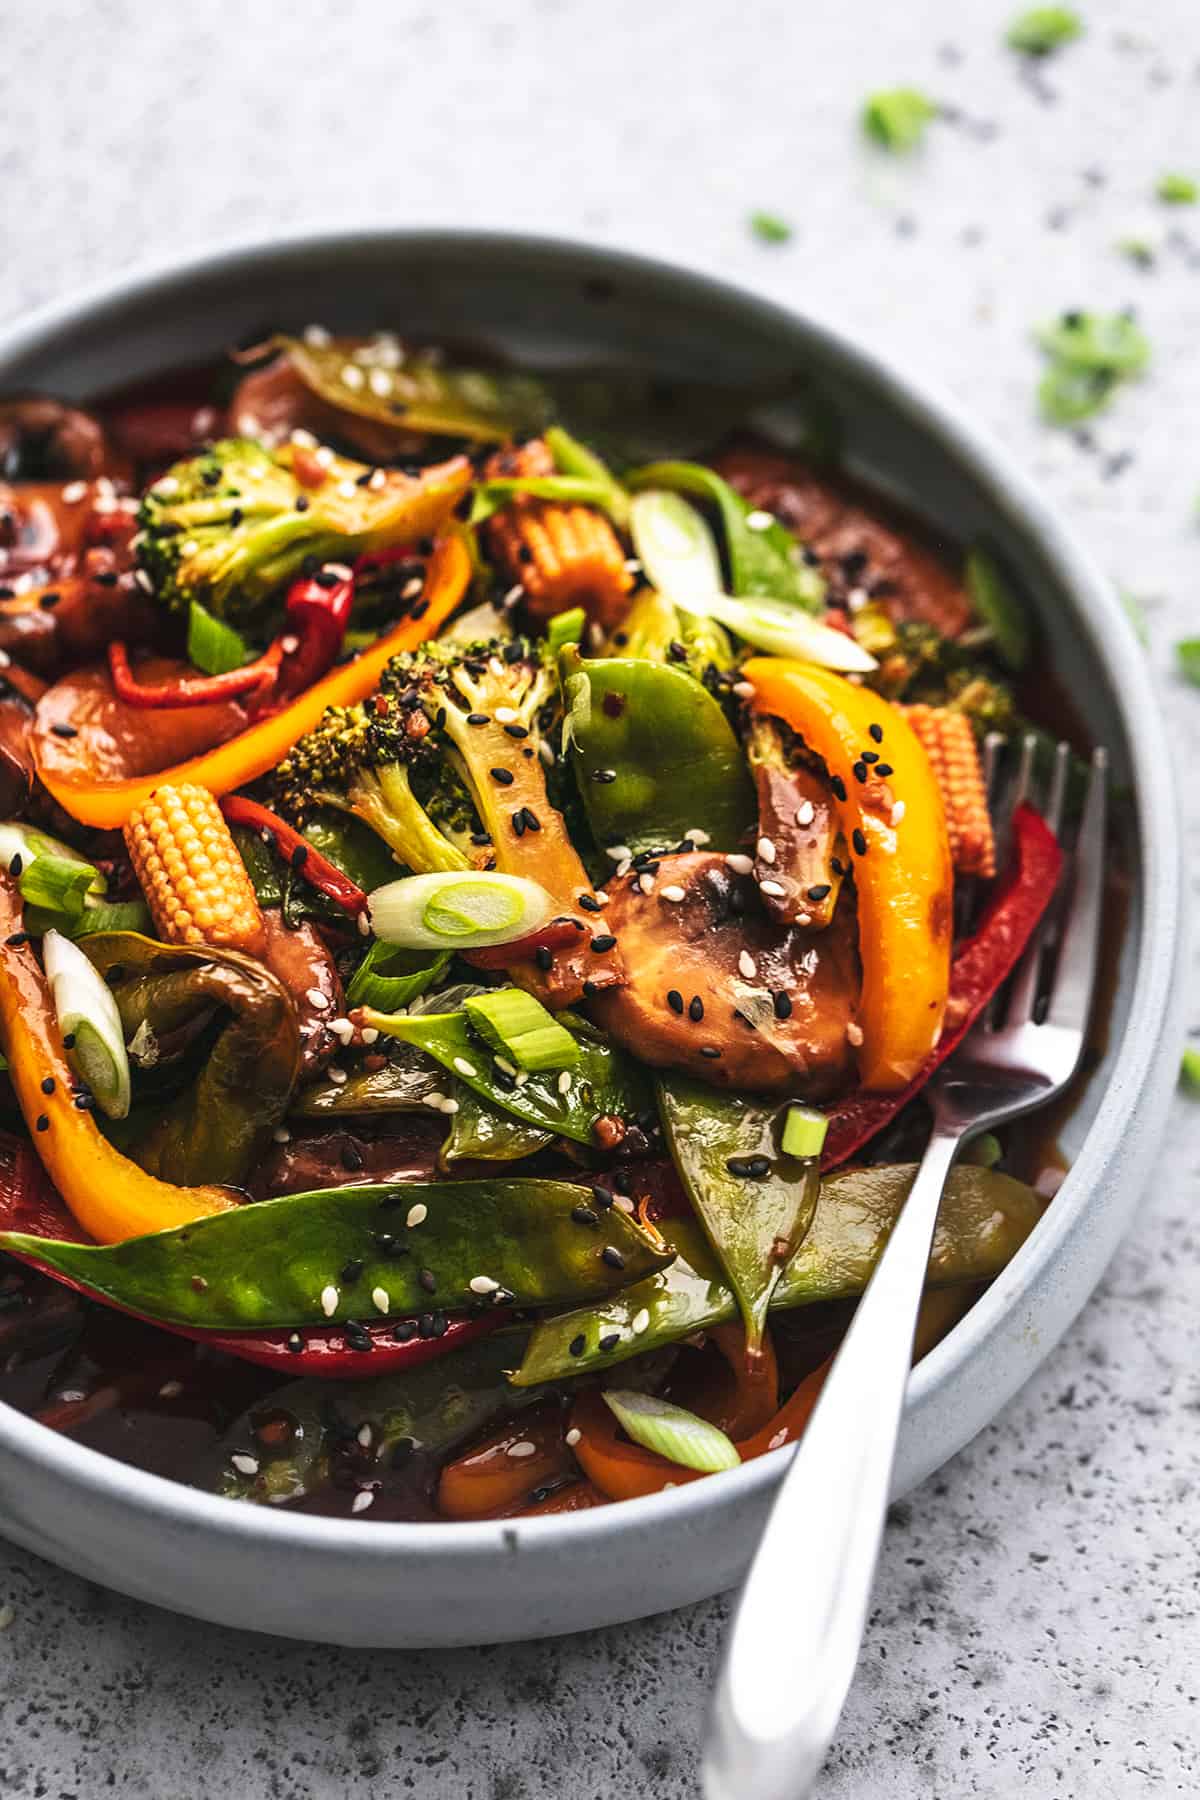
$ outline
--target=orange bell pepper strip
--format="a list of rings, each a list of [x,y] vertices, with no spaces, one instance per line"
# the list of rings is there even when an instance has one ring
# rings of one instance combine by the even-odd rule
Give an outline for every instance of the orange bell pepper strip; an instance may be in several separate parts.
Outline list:
[[[561,1409],[555,1403],[507,1420],[501,1428],[443,1467],[439,1480],[436,1505],[443,1516],[459,1520],[488,1518],[511,1508],[551,1480],[572,1473],[573,1463],[565,1441]]]
[[[464,595],[472,574],[469,552],[458,534],[439,539],[430,561],[420,617],[407,616],[351,662],[330,672],[281,710],[252,725],[228,741],[188,761],[149,775],[106,781],[69,780],[43,763],[34,744],[39,776],[53,797],[81,824],[115,830],[160,786],[194,782],[220,796],[253,781],[275,767],[299,738],[316,727],[328,706],[348,706],[364,699],[374,690],[389,659],[403,651],[413,649],[437,633]]]
[[[913,1079],[938,1041],[948,998],[952,936],[952,868],[943,803],[927,754],[899,710],[869,689],[821,666],[767,657],[748,660],[742,674],[754,688],[753,710],[781,718],[824,763],[831,779],[843,834],[852,857],[857,898],[860,958],[862,967],[860,1077],[864,1088],[883,1092],[902,1088]]]
[[[33,1143],[48,1174],[80,1226],[97,1242],[108,1243],[176,1227],[237,1205],[242,1197],[235,1190],[216,1185],[179,1187],[151,1175],[116,1150],[97,1127],[91,1112],[74,1104],[75,1079],[65,1055],[48,984],[22,928],[22,904],[14,881],[0,877],[0,1039],[14,1092]]]

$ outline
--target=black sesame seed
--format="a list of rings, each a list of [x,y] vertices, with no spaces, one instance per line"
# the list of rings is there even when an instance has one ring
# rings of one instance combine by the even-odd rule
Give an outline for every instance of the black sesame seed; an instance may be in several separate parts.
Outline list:
[[[578,898],[578,903],[582,909],[591,912],[598,912],[602,910],[600,902],[595,899],[591,894],[581,894]]]
[[[515,835],[519,838],[523,836],[526,828],[525,824],[524,809],[522,808],[511,815],[511,822]]]
[[[478,846],[483,846],[491,843],[490,833],[484,832],[471,833],[471,844]]]
[[[448,1329],[448,1317],[444,1311],[435,1311],[432,1316],[432,1335],[435,1339],[445,1335]],[[513,1296],[502,1290],[496,1296],[497,1300],[504,1299],[511,1300]]]
[[[344,1284],[352,1284],[360,1278],[365,1268],[365,1262],[362,1258],[349,1260],[341,1270],[340,1279]]]
[[[18,852],[13,855],[8,865],[8,873],[14,877],[19,877],[23,869],[23,859],[21,853]]]
[[[601,1252],[601,1260],[608,1266],[616,1270],[622,1270],[626,1267],[624,1256],[616,1247],[609,1245],[603,1248]]]
[[[296,499],[295,506],[295,510],[302,513],[309,509],[309,502],[308,497],[302,494]]]
[[[434,1336],[434,1317],[432,1313],[426,1313],[419,1316],[417,1327],[418,1336],[425,1341]]]
[[[867,842],[861,828],[855,827],[852,834],[852,843],[856,854],[864,857],[867,853]]]
[[[668,991],[667,998],[667,1003],[675,1013],[682,1015],[684,1011],[684,1002],[682,994],[677,990],[673,989]]]
[[[61,602],[62,594],[58,591],[47,591],[40,596],[39,604],[42,609],[51,610]]]
[[[513,785],[514,777],[510,770],[500,767],[494,767],[489,770],[492,779],[502,786]]]
[[[541,832],[541,827],[540,821],[531,807],[526,806],[523,811],[526,829],[532,832]]]
[[[772,995],[774,1011],[777,1018],[782,1020],[790,1017],[793,1010],[793,1005],[790,997],[784,990],[777,990]]]
[[[615,782],[618,773],[614,770],[605,768],[592,770],[591,779],[598,784],[609,784]]]
[[[538,968],[544,972],[551,970],[554,964],[554,957],[552,951],[547,946],[538,946],[535,950],[535,961]]]
[[[699,995],[694,995],[691,1000],[688,1007],[688,1016],[694,1022],[700,1022],[704,1016],[704,1007],[702,999]]]
[[[600,990],[599,985],[593,980],[589,979],[585,979],[582,985],[582,989],[584,997],[589,998],[594,997]]]
[[[881,778],[885,779],[891,776],[893,772],[893,767],[889,764],[881,762],[877,767],[876,772]]]
[[[391,1334],[394,1341],[401,1343],[408,1343],[417,1335],[418,1327],[412,1320],[405,1320],[397,1324],[393,1329]]]
[[[293,850],[290,857],[290,865],[292,869],[297,871],[303,868],[308,859],[309,851],[308,846],[304,844],[299,844]]]
[[[847,791],[844,782],[840,776],[834,775],[831,779],[831,788],[836,798],[840,801],[845,801],[847,797]]]
[[[415,1440],[410,1437],[401,1437],[395,1441],[390,1453],[390,1466],[394,1468],[402,1468],[411,1460],[416,1448]],[[403,1338],[399,1341],[408,1341]]]
[[[12,947],[19,947],[29,942],[29,933],[23,930],[18,930],[7,937],[5,941],[7,946]]]
[[[811,886],[807,891],[807,898],[812,902],[817,903],[825,899],[831,893],[831,884],[824,883]]]
[[[53,734],[63,739],[74,739],[78,734],[77,729],[73,726],[66,723],[54,723],[51,727]]]
[[[590,946],[593,951],[599,954],[603,954],[612,950],[616,944],[616,937],[611,934],[601,934],[592,938]]]
[[[291,1332],[286,1341],[288,1351],[294,1354],[298,1354],[304,1351],[304,1340],[299,1332]]]
[[[36,1128],[39,1133],[44,1132],[48,1130],[50,1121],[47,1115],[43,1114],[38,1116],[36,1123]]]
[[[871,750],[864,750],[861,754],[860,760],[869,765],[879,762],[879,752]]]
[[[75,1048],[76,1038],[74,1033],[64,1034],[63,1043],[65,1049],[70,1050]]]
[[[868,771],[867,766],[864,761],[859,760],[854,763],[852,771],[856,780],[860,783],[865,783],[868,777]]]
[[[518,724],[506,724],[503,728],[506,734],[512,738],[518,740],[526,739],[529,735],[528,729]]]
[[[836,876],[841,877],[849,872],[838,858],[831,858],[830,863],[830,867],[832,871]]]
[[[56,1082],[54,1076],[47,1076],[42,1080],[41,1087],[41,1091],[47,1096],[54,1093],[56,1086]]]
[[[571,1217],[576,1222],[588,1226],[596,1226],[599,1222],[599,1216],[592,1208],[582,1204],[576,1204],[571,1211]]]
[[[74,1105],[76,1109],[84,1111],[91,1110],[95,1107],[94,1096],[89,1092],[79,1092],[74,1099]]]
[[[360,1352],[367,1352],[373,1349],[373,1341],[370,1334],[364,1326],[359,1322],[351,1320],[346,1322],[344,1329],[346,1341],[349,1347]]]
[[[598,1347],[601,1352],[607,1353],[616,1349],[620,1342],[620,1331],[614,1331],[600,1338]]]
[[[431,1294],[435,1292],[437,1287],[436,1278],[432,1271],[427,1268],[422,1268],[418,1274],[418,1282],[423,1290]]]
[[[877,723],[872,723],[868,729],[870,737],[877,743],[883,742],[883,729],[881,725]]]
[[[702,1046],[700,1053],[703,1057],[711,1060],[715,1060],[721,1057],[721,1051],[717,1046],[711,1045]]]
[[[748,1172],[752,1178],[762,1178],[768,1175],[771,1169],[771,1163],[769,1158],[763,1155],[757,1155],[750,1158],[748,1168]]]
[[[361,1170],[364,1166],[364,1159],[360,1150],[352,1143],[347,1143],[343,1148],[341,1154],[342,1165],[347,1171],[356,1172]]]
[[[467,715],[467,724],[474,726],[481,726],[490,723],[490,717],[487,713],[474,712]]]
[[[603,1210],[611,1209],[613,1202],[613,1198],[611,1192],[599,1184],[594,1184],[590,1190],[597,1205]]]

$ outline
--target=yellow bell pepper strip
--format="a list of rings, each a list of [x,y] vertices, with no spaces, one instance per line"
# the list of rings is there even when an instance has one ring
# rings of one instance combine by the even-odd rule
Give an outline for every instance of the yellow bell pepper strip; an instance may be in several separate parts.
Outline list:
[[[437,633],[464,595],[472,574],[470,555],[460,535],[441,537],[430,560],[424,594],[414,610],[350,663],[332,671],[280,711],[266,717],[219,746],[188,761],[151,774],[112,781],[68,779],[54,769],[40,752],[40,736],[35,732],[34,747],[39,776],[54,798],[80,823],[103,829],[119,829],[158,786],[197,783],[219,796],[245,785],[273,769],[297,740],[316,726],[328,706],[348,706],[364,699],[374,690],[389,659],[403,651],[412,649]]]
[[[783,719],[824,762],[829,774],[855,876],[862,971],[860,1076],[864,1089],[887,1092],[906,1086],[938,1042],[948,997],[952,932],[952,869],[943,803],[928,757],[901,711],[873,692],[824,667],[764,656],[747,661],[742,675],[754,688],[753,710]]]
[[[76,1083],[65,1055],[48,984],[22,928],[22,905],[15,881],[4,876],[0,880],[0,1039],[13,1089],[32,1140],[46,1170],[79,1225],[97,1242],[110,1243],[179,1226],[238,1205],[241,1196],[233,1189],[215,1185],[179,1187],[148,1174],[109,1143],[96,1124],[90,1110],[76,1105]]]

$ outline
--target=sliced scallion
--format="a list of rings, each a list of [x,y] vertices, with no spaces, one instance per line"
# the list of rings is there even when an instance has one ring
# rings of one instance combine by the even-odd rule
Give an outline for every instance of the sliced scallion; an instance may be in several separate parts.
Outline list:
[[[546,922],[556,910],[552,896],[535,881],[491,871],[455,872],[407,876],[376,889],[369,898],[370,922],[375,935],[386,943],[417,949],[469,949],[503,944],[524,936]]]
[[[110,990],[84,952],[53,928],[45,933],[42,946],[45,971],[63,1038],[73,1041],[66,1053],[73,1068],[90,1089],[107,1117],[118,1119],[128,1115],[131,1099],[130,1069],[119,1012]]]
[[[425,992],[443,973],[449,961],[449,952],[442,951],[431,955],[409,951],[376,938],[358,966],[346,989],[347,1003],[352,1006],[365,1005],[383,1012],[395,1012]]]
[[[562,427],[555,424],[546,430],[544,438],[559,471],[564,474],[591,479],[606,490],[607,498],[601,503],[615,523],[623,527],[627,526],[629,515],[629,495],[601,458]]]
[[[622,1428],[634,1443],[686,1468],[708,1473],[740,1467],[741,1459],[735,1446],[725,1432],[689,1411],[655,1396],[634,1391],[612,1389],[603,1391],[603,1398]]]
[[[575,1066],[580,1060],[579,1045],[573,1037],[536,998],[521,989],[510,987],[486,992],[463,1000],[463,1008],[472,1027],[494,1053],[507,1057],[520,1068],[533,1072],[563,1069]]]
[[[850,635],[823,624],[799,609],[777,605],[765,600],[718,595],[710,597],[703,610],[749,644],[773,655],[793,658],[847,673],[867,673],[877,668],[877,660]]]
[[[781,1143],[782,1150],[785,1155],[799,1159],[810,1160],[820,1155],[824,1145],[828,1127],[827,1116],[818,1111],[798,1104],[791,1104],[784,1125]]]
[[[190,663],[207,675],[220,675],[242,667],[250,660],[251,652],[245,641],[236,630],[212,614],[198,602],[192,601],[189,611],[187,651]]]
[[[1184,1050],[1181,1063],[1181,1083],[1192,1092],[1200,1094],[1200,1050],[1189,1046]]]
[[[999,655],[1012,670],[1019,671],[1027,662],[1030,650],[1030,632],[1025,610],[990,555],[980,547],[975,547],[967,554],[965,570],[967,590],[977,616],[989,630]]]
[[[566,644],[580,644],[587,621],[586,614],[582,608],[576,607],[555,615],[549,620],[546,629],[546,639],[548,654],[555,657]]]

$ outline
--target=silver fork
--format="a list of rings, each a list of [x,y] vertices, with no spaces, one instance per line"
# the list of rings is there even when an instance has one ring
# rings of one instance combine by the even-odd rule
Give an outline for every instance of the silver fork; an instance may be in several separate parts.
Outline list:
[[[1100,926],[1105,824],[1105,751],[1094,752],[1078,836],[1062,886],[1016,970],[1002,1015],[982,1017],[924,1091],[933,1111],[933,1132],[910,1193],[852,1321],[776,1500],[735,1613],[715,1694],[702,1776],[707,1800],[803,1800],[811,1791],[833,1738],[858,1659],[881,1541],[918,1310],[943,1189],[958,1152],[972,1137],[1046,1104],[1068,1084],[1082,1054],[1094,986]],[[1059,744],[1045,817],[1056,833],[1060,829],[1070,752]],[[1026,740],[1004,819],[1030,786],[1033,740]]]

